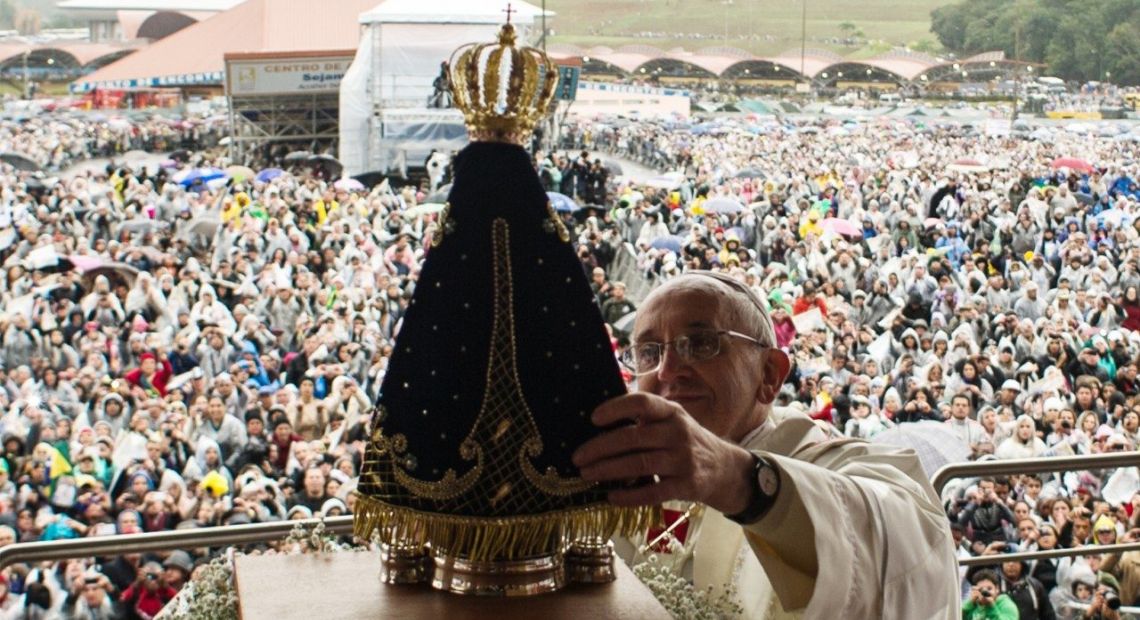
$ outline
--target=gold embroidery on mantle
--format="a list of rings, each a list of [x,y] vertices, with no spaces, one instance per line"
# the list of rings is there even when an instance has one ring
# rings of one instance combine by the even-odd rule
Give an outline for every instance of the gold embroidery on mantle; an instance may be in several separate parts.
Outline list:
[[[548,200],[546,205],[547,211],[548,221],[544,223],[544,228],[551,233],[556,233],[562,242],[567,243],[570,241],[569,233],[565,225],[558,216],[551,202]]]
[[[390,460],[393,477],[399,485],[415,496],[438,501],[455,499],[477,487],[486,502],[496,509],[524,512],[534,511],[538,494],[562,497],[589,490],[596,484],[576,477],[562,478],[553,467],[541,474],[529,460],[543,454],[543,444],[535,419],[525,400],[517,366],[517,347],[514,314],[513,280],[510,257],[509,227],[504,219],[496,218],[492,226],[493,273],[493,315],[489,354],[482,405],[470,432],[460,445],[460,456],[466,461],[475,461],[474,467],[460,477],[453,469],[446,470],[438,481],[426,481],[413,476],[414,458],[409,455],[406,437],[400,434],[389,437],[380,434],[375,441],[378,454]],[[525,478],[531,485],[521,484]]]
[[[472,442],[466,439],[460,446],[460,455],[465,460],[476,460],[475,466],[461,477],[452,469],[447,469],[439,481],[422,481],[408,474],[399,456],[407,452],[407,441],[405,435],[397,434],[390,440],[381,436],[377,443],[380,454],[389,453],[392,459],[392,473],[398,483],[417,496],[438,501],[442,501],[452,499],[470,490],[478,480],[483,469],[482,451]]]
[[[595,483],[577,478],[561,478],[554,467],[548,467],[544,473],[539,473],[529,459],[538,456],[543,452],[542,440],[538,437],[534,437],[527,441],[519,455],[519,462],[523,472],[529,482],[544,492],[556,496],[566,496],[586,491],[593,487]]]
[[[438,248],[442,242],[445,235],[453,232],[456,224],[450,219],[451,206],[451,202],[446,202],[440,217],[437,229],[431,240],[431,248]]]

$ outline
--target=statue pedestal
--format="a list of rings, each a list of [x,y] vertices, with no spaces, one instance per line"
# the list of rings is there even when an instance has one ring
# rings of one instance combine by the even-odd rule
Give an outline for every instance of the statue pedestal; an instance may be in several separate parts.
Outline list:
[[[670,619],[669,614],[622,561],[616,561],[617,581],[598,585],[572,585],[555,593],[524,597],[507,598],[458,595],[434,590],[428,585],[386,585],[382,583],[380,553],[374,551],[280,556],[238,556],[235,566],[235,579],[241,618],[305,619],[434,618],[503,620],[507,618],[540,618],[544,620],[600,618]]]

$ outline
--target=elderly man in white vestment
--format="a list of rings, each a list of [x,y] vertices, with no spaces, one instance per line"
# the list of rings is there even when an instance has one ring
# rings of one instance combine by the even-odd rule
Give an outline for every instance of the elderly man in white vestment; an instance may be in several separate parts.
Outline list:
[[[685,568],[698,588],[736,583],[738,601],[749,618],[874,619],[944,619],[961,617],[957,567],[947,518],[913,451],[869,444],[860,440],[832,439],[801,412],[771,406],[791,367],[788,357],[776,347],[773,326],[759,297],[742,283],[713,272],[689,272],[655,289],[639,311],[627,361],[637,376],[638,392],[608,400],[593,413],[593,421],[602,427],[633,420],[584,444],[573,457],[585,478],[600,481],[647,480],[642,485],[610,492],[611,503],[632,506],[683,500],[705,506],[690,532],[696,536],[690,565]]]

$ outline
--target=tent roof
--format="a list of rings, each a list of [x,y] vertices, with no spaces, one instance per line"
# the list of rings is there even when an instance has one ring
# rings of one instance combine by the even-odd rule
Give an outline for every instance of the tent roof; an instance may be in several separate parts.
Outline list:
[[[128,10],[171,11],[222,11],[227,10],[242,2],[242,0],[62,0],[56,6],[61,9],[74,10],[105,10],[109,11]]]
[[[184,29],[76,81],[71,90],[84,91],[98,87],[170,86],[196,84],[218,84],[223,80],[225,54],[243,52],[295,52],[355,49],[359,39],[358,15],[372,5],[375,0],[339,0],[319,3],[312,0],[248,0],[232,8]]]
[[[386,0],[360,16],[359,21],[364,24],[377,23],[441,23],[464,24],[500,24],[506,22],[505,4],[500,0]],[[531,24],[542,15],[542,8],[517,0],[513,0],[510,6],[518,12],[512,13],[512,21],[516,23]],[[546,11],[547,18],[554,16],[552,11]]]

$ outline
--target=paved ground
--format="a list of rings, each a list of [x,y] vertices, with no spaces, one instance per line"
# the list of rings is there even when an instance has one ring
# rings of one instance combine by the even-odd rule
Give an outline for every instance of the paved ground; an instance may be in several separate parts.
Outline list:
[[[113,161],[117,165],[125,165],[136,170],[142,166],[146,166],[151,173],[157,172],[157,168],[160,163],[168,158],[165,153],[144,153],[134,150],[130,159],[116,158],[112,159],[104,158],[94,158],[79,162],[61,171],[58,176],[66,178],[83,174],[89,171],[103,171],[109,162]]]
[[[654,170],[643,165],[624,158],[605,155],[602,156],[603,161],[618,163],[622,168],[624,178],[640,183],[652,177],[660,175],[661,172]]]

